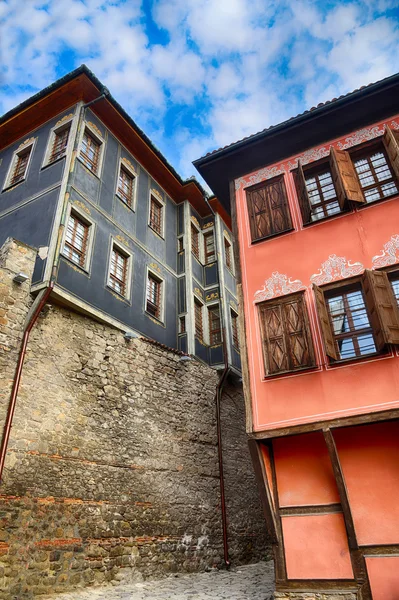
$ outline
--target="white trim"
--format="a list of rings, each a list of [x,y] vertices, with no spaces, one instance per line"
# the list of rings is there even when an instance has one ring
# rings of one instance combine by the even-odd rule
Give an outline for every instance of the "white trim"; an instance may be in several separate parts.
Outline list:
[[[132,163],[125,157],[120,157],[119,159],[117,175],[116,180],[115,190],[115,194],[120,201],[126,206],[135,212],[136,210],[137,199],[138,177],[138,173]],[[129,206],[118,192],[119,186],[119,178],[122,167],[133,179],[133,192],[131,200],[131,205]]]
[[[67,206],[65,225],[61,243],[60,252],[61,255],[77,267],[90,274],[93,255],[94,236],[96,228],[96,223],[80,208],[69,202]],[[88,234],[84,265],[80,265],[71,260],[64,252],[67,230],[71,213],[75,214],[79,220],[81,220],[88,228]]]
[[[80,130],[78,148],[76,157],[79,161],[87,170],[90,173],[100,179],[102,175],[102,169],[105,151],[105,140],[98,128],[94,129],[94,124],[84,119],[82,123],[81,132]],[[92,171],[84,162],[82,158],[80,157],[82,149],[82,145],[84,134],[86,131],[86,129],[99,145],[99,155],[96,172]]]
[[[197,220],[193,221],[193,216],[191,215],[189,226],[190,251],[193,258],[203,266],[204,264],[204,246],[202,232],[199,225],[197,225]],[[193,251],[193,247],[192,242],[193,242],[192,233],[192,226],[198,233],[198,240],[199,258],[196,257]]]
[[[49,133],[46,149],[41,167],[42,169],[66,157],[71,144],[72,144],[72,122],[76,113],[72,113],[61,118],[52,128]],[[62,131],[67,128],[69,129],[68,140],[64,155],[50,162],[50,159],[56,135],[62,132]]]
[[[165,326],[165,299],[166,295],[165,292],[166,288],[166,284],[165,279],[161,276],[159,272],[152,268],[147,264],[146,269],[145,287],[144,294],[145,300],[144,307],[144,311],[146,315],[158,321]],[[147,288],[149,277],[150,275],[161,284],[160,293],[160,298],[159,317],[156,317],[146,310],[147,304]]]
[[[154,188],[150,187],[149,191],[148,214],[147,221],[149,229],[156,235],[164,240],[165,221],[166,217],[165,218],[166,204],[165,199],[163,198],[159,191]],[[160,204],[162,208],[161,213],[161,231],[159,234],[151,225],[151,209],[152,197],[154,197],[154,200]]]
[[[110,239],[107,266],[105,286],[107,290],[121,298],[125,298],[131,304],[132,277],[133,265],[133,254],[131,250],[114,237],[111,234]],[[114,247],[119,252],[126,257],[127,261],[126,280],[126,286],[125,293],[122,294],[115,290],[109,285],[112,254]]]
[[[28,175],[29,170],[32,160],[34,150],[38,137],[31,137],[20,144],[18,147],[13,153],[7,173],[2,190],[3,191],[13,188],[17,186],[26,180]],[[13,184],[10,183],[11,178],[15,168],[17,160],[21,153],[25,152],[29,148],[29,156],[27,164],[25,170],[23,178]]]
[[[228,233],[224,228],[223,231],[223,249],[224,265],[231,274],[234,278],[235,276],[234,253],[233,243],[231,238]],[[229,245],[230,249],[230,266],[227,265],[226,256],[226,247],[225,242],[226,240]]]

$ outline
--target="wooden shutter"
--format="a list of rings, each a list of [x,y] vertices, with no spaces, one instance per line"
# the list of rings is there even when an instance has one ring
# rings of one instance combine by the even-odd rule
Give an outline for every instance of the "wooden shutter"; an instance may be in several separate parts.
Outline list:
[[[342,211],[344,208],[345,200],[349,200],[360,203],[364,203],[365,201],[357,176],[353,163],[348,152],[336,149],[331,146],[330,153],[330,164],[333,182],[337,193],[338,202]]]
[[[390,161],[393,170],[397,178],[399,179],[399,131],[392,130],[386,125],[383,139],[384,145]]]
[[[247,203],[250,222],[252,241],[261,239],[284,232],[292,228],[292,223],[284,181],[283,177],[278,177],[258,185],[254,188],[247,191]]]
[[[303,223],[306,224],[311,222],[311,206],[306,185],[305,177],[302,166],[300,161],[298,161],[298,168],[294,176],[295,183],[298,196],[298,199],[302,215]]]
[[[264,355],[266,370],[268,375],[284,372],[289,370],[289,365],[287,349],[285,343],[284,328],[283,321],[284,317],[282,309],[282,304],[275,304],[271,305],[265,304],[260,306],[260,310],[262,333],[264,348]]]
[[[283,177],[280,178],[271,182],[266,189],[266,195],[271,211],[272,225],[273,233],[279,233],[292,228],[291,216],[290,214],[286,190]]]
[[[324,345],[327,356],[338,361],[339,357],[337,350],[334,334],[331,323],[328,309],[322,289],[313,284],[313,290],[315,295],[316,307],[318,313]]]
[[[286,344],[290,366],[290,369],[294,370],[314,365],[313,350],[311,341],[309,344],[310,333],[310,329],[307,318],[306,306],[304,306],[304,297],[302,293],[301,295],[288,298],[284,304],[284,323],[286,331]]]
[[[363,289],[366,303],[377,349],[380,350],[388,343],[395,344],[399,344],[399,311],[396,299],[394,296],[390,282],[387,275],[384,271],[376,271],[366,270],[363,276]]]

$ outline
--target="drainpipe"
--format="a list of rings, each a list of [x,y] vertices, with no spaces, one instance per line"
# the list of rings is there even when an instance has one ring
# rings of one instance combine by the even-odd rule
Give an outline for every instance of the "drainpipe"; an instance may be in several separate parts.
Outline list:
[[[226,508],[224,479],[223,456],[221,422],[221,403],[224,385],[230,370],[227,353],[226,336],[223,315],[223,307],[222,303],[223,291],[219,280],[220,307],[221,321],[223,324],[222,330],[223,342],[224,360],[225,366],[216,388],[216,393],[215,397],[216,407],[218,450],[219,471],[220,481],[220,490],[221,504],[223,537],[224,559],[226,568],[229,569],[231,565],[229,558]],[[204,199],[214,217],[214,239],[216,256],[218,256],[218,243],[216,223],[216,214],[209,202],[207,197],[204,195]]]
[[[0,448],[0,484],[2,481],[2,476],[6,455],[12,424],[22,372],[28,342],[30,333],[38,318],[38,317],[51,293],[54,286],[54,281],[51,281],[49,285],[41,294],[38,298],[37,305],[30,319],[29,320],[24,332],[19,355],[9,403],[3,435]]]

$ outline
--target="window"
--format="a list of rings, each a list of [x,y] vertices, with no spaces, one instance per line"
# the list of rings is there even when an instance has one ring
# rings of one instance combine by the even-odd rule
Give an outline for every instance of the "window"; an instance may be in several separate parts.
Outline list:
[[[209,337],[210,345],[216,345],[221,344],[222,340],[221,329],[220,310],[219,306],[208,307],[209,331]]]
[[[338,200],[329,164],[324,162],[319,166],[304,170],[299,162],[295,176],[295,182],[304,225],[306,224],[329,217],[341,212],[342,209]]]
[[[196,227],[192,224],[191,225],[191,230],[192,252],[199,262],[200,259],[199,242],[199,232]]]
[[[251,232],[252,241],[260,240],[292,229],[292,224],[284,181],[283,177],[281,176],[267,181],[247,189],[246,193]]]
[[[265,369],[267,376],[307,369],[314,366],[314,356],[306,306],[303,292],[267,301],[259,304],[259,311],[263,344],[263,350]]]
[[[146,304],[146,311],[154,317],[160,320],[161,312],[161,290],[162,282],[156,277],[151,273],[148,273],[147,283]]]
[[[151,195],[150,202],[150,220],[149,225],[158,235],[162,235],[162,219],[163,207],[162,203],[157,200],[153,195]]]
[[[119,173],[117,194],[126,205],[132,208],[134,196],[135,177],[128,172],[122,165]]]
[[[29,146],[19,151],[14,155],[9,176],[5,187],[9,187],[17,184],[25,179],[30,156],[32,151],[32,145]]]
[[[186,323],[185,316],[181,316],[180,318],[179,316],[179,333],[182,334],[186,333]]]
[[[366,270],[362,277],[356,279],[351,282],[342,282],[321,288],[314,286],[315,298],[326,354],[335,361],[359,358],[379,352],[388,344],[399,344],[399,311],[397,301],[394,295],[394,288],[385,272]]]
[[[224,238],[225,260],[227,268],[231,270],[232,270],[232,251],[231,244],[228,239],[225,236]]]
[[[397,273],[393,274],[389,277],[393,293],[397,302],[397,303],[399,307],[399,273],[395,272]]]
[[[216,259],[215,252],[214,234],[212,231],[204,234],[203,239],[204,237],[204,256],[206,265],[215,262]]]
[[[395,176],[389,164],[386,153],[382,144],[374,145],[351,155],[358,178],[365,202],[370,203],[390,196],[398,193],[398,188]]]
[[[239,341],[238,320],[238,315],[232,309],[230,313],[231,315],[232,336],[233,346],[237,349],[239,349]]]
[[[101,143],[85,128],[81,145],[80,154],[80,158],[85,165],[89,170],[97,175],[99,164]]]
[[[182,238],[178,238],[178,253],[179,253],[183,252],[184,248],[183,242],[183,238],[181,237]]]
[[[117,248],[113,246],[111,254],[110,266],[108,284],[112,289],[122,295],[126,295],[127,285],[128,256],[124,254]]]
[[[79,266],[84,268],[86,264],[86,260],[89,232],[89,225],[81,220],[75,213],[71,212],[68,221],[65,238],[63,253],[66,257]]]
[[[195,335],[198,339],[202,341],[203,339],[203,328],[202,309],[202,305],[195,297],[194,299],[195,323]]]
[[[65,156],[67,148],[70,130],[70,123],[68,125],[60,129],[54,131],[51,152],[48,162],[49,163],[53,162]]]

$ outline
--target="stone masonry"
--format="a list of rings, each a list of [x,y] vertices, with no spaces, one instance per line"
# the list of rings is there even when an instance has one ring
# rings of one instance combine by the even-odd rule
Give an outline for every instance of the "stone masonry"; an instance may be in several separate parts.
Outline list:
[[[216,371],[194,360],[182,362],[179,354],[142,338],[127,342],[120,331],[58,306],[47,303],[31,333],[0,492],[0,600],[21,599],[111,581],[134,581],[138,577],[158,577],[169,572],[190,572],[221,565],[223,556],[215,409]],[[242,389],[229,385],[222,399],[222,422],[230,553],[233,565],[269,558],[269,547],[246,441]],[[3,424],[25,319],[30,306],[29,281],[20,285],[11,281],[16,271],[32,272],[36,252],[22,244],[9,239],[0,254],[0,417]]]

